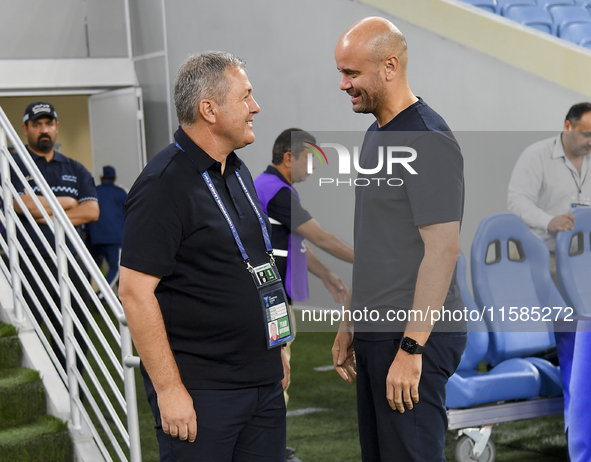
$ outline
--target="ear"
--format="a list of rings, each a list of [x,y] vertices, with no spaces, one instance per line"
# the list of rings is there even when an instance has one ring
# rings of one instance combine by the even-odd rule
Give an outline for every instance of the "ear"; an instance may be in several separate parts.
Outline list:
[[[572,131],[574,127],[570,120],[566,120],[564,124],[564,131]]]
[[[384,59],[384,63],[385,75],[386,81],[390,81],[394,79],[399,69],[400,63],[399,59],[395,55],[391,55]]]
[[[289,151],[288,151],[284,153],[283,159],[283,163],[287,168],[291,168],[292,158],[292,153]]]
[[[207,99],[203,99],[199,104],[198,111],[202,118],[208,122],[212,124],[216,123],[217,107],[216,103],[212,100]]]
[[[28,132],[28,127],[27,122],[26,122],[22,124],[22,130],[24,135],[27,136]]]

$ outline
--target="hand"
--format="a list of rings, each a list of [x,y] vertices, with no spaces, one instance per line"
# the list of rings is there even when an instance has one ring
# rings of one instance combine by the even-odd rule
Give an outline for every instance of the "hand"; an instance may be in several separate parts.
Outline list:
[[[322,279],[326,287],[333,296],[335,302],[340,303],[345,303],[348,294],[348,290],[346,286],[340,278],[330,271],[325,278]]]
[[[281,382],[282,383],[283,391],[287,389],[290,383],[290,369],[291,371],[289,359],[287,353],[286,348],[280,347],[281,349],[281,357],[283,366],[284,376]]]
[[[418,388],[422,370],[422,354],[412,355],[399,349],[389,369],[386,381],[386,397],[392,409],[397,410],[401,413],[405,413],[405,404],[409,411],[413,409],[413,403],[419,403],[419,393]]]
[[[356,361],[353,346],[353,332],[349,330],[344,330],[337,333],[332,349],[333,361],[334,367],[338,374],[345,380],[352,384],[357,375],[356,370]]]
[[[192,399],[190,395],[184,387],[179,387],[158,393],[158,404],[161,416],[162,426],[164,433],[184,441],[194,442],[197,434],[197,421]]]
[[[570,230],[574,229],[575,218],[573,214],[569,213],[565,213],[567,214],[559,215],[553,218],[548,225],[548,232],[554,232]]]

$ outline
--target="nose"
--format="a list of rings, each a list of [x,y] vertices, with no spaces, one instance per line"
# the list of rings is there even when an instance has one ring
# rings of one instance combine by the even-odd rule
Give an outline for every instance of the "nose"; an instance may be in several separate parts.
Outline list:
[[[340,87],[341,90],[345,91],[351,88],[352,86],[349,77],[344,74],[341,74]]]
[[[251,113],[256,114],[260,112],[260,107],[253,97],[251,97],[251,102],[249,106],[250,110]]]

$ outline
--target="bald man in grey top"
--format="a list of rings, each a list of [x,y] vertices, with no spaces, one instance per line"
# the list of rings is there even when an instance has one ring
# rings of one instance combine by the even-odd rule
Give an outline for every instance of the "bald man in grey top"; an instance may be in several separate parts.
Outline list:
[[[455,273],[455,267],[460,253],[459,232],[464,200],[463,161],[459,146],[446,122],[419,97],[411,92],[406,73],[408,56],[405,37],[392,23],[382,18],[373,17],[357,22],[340,37],[335,52],[336,65],[341,73],[340,88],[350,96],[353,112],[374,114],[376,120],[367,131],[358,163],[365,172],[357,176],[369,180],[370,186],[356,189],[353,284],[350,301],[346,309],[354,315],[342,322],[333,347],[333,358],[336,371],[348,382],[357,377],[357,403],[362,462],[392,461],[445,462],[444,448],[447,420],[445,405],[445,387],[448,379],[456,370],[467,341],[465,321],[429,323],[444,307],[448,313],[464,309]],[[375,174],[366,172],[380,163],[376,158],[384,146],[402,146],[412,148],[416,155],[405,163],[393,163]],[[357,321],[365,309],[379,314],[369,322]],[[396,188],[389,185],[390,179],[400,180]],[[396,313],[400,322],[392,323],[391,313]],[[372,181],[385,176],[388,181]],[[420,313],[412,318],[409,313]]]

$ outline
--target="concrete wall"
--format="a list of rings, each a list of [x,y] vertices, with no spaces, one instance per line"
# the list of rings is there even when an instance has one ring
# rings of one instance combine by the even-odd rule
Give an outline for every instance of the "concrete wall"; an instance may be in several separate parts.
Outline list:
[[[132,36],[132,46],[136,72],[139,84],[142,88],[144,105],[147,158],[150,159],[172,140],[172,133],[173,127],[170,114],[169,99],[170,85],[168,79],[169,70],[167,56],[163,0],[130,0],[130,16]]]
[[[0,47],[0,59],[92,58],[115,57],[127,57],[127,45],[124,8],[124,0],[30,0],[25,2],[3,0],[0,6],[0,43],[10,45]]]

